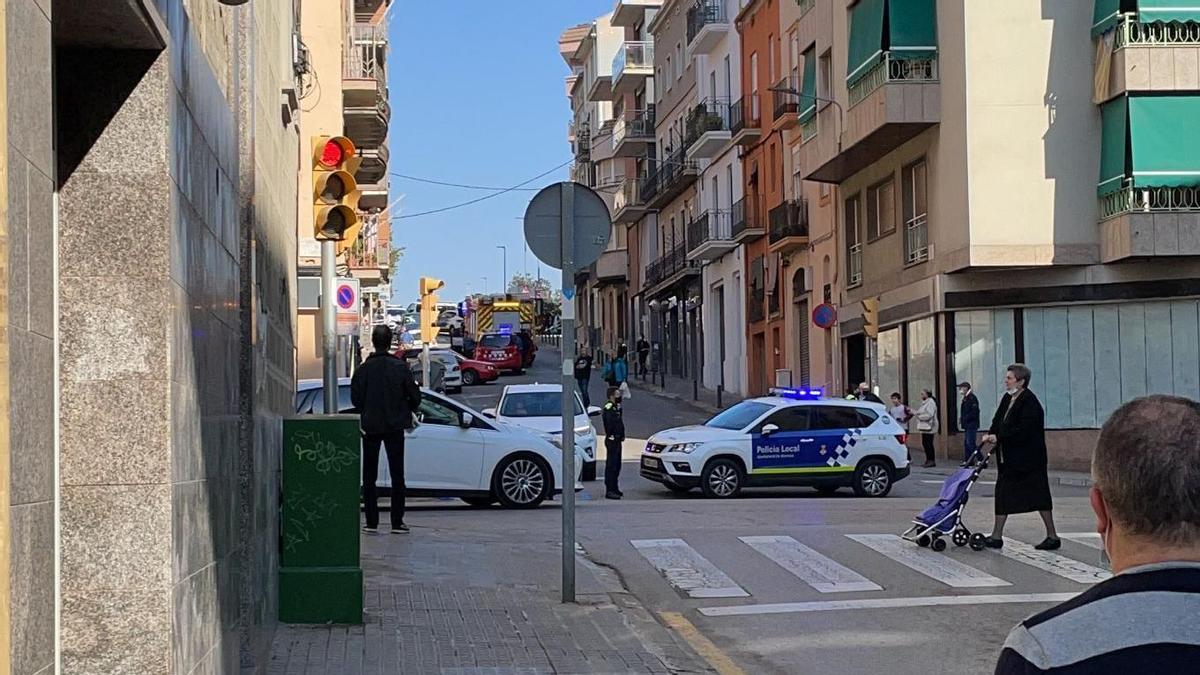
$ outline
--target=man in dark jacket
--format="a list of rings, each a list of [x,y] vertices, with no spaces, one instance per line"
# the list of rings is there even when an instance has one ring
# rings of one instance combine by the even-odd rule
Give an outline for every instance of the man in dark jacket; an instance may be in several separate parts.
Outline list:
[[[622,457],[622,446],[625,439],[625,430],[621,405],[621,396],[619,388],[610,386],[607,391],[607,401],[603,407],[602,418],[605,431],[605,476],[606,498],[619,500],[624,495],[619,489],[618,482]]]
[[[385,446],[392,485],[391,533],[406,533],[410,530],[403,522],[405,505],[404,452],[405,430],[413,427],[413,415],[421,402],[421,393],[406,362],[390,353],[392,337],[391,329],[385,325],[377,325],[372,331],[372,341],[375,351],[354,374],[351,383],[351,402],[360,413],[360,426],[363,436],[363,494],[366,516],[365,532],[377,535],[379,518],[377,488],[378,469],[381,444]]]
[[[592,356],[584,349],[579,351],[579,354],[575,360],[573,368],[575,377],[583,404],[586,407],[590,406],[589,385],[593,362]]]
[[[959,420],[964,436],[964,463],[968,462],[975,453],[977,448],[977,439],[980,426],[980,408],[978,400],[969,382],[960,382],[958,388],[962,397]]]

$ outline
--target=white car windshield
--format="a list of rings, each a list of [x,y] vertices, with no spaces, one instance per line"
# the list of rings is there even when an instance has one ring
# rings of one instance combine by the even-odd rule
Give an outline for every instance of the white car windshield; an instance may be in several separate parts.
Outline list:
[[[560,400],[561,396],[560,392],[550,391],[520,392],[510,393],[504,396],[499,412],[501,416],[514,418],[529,417],[553,417],[561,415]],[[574,397],[575,415],[584,414],[578,397]]]
[[[740,430],[749,425],[773,407],[769,404],[752,401],[743,401],[719,413],[705,422],[705,426],[731,430]]]

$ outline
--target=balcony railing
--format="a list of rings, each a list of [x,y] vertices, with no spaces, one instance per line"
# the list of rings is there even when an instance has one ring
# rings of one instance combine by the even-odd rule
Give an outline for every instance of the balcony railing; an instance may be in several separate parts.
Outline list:
[[[928,237],[927,214],[920,214],[909,220],[906,224],[906,263],[912,264],[928,260]]]
[[[646,288],[652,287],[664,281],[681,272],[699,270],[697,264],[687,258],[687,244],[682,242],[672,247],[670,251],[647,265],[645,281]]]
[[[614,193],[613,212],[616,213],[628,207],[640,207],[644,203],[640,193],[640,180],[634,179],[625,179],[622,183],[619,190]]]
[[[736,134],[743,130],[746,126],[746,98],[740,98],[729,106],[728,113],[729,127],[732,133]]]
[[[1100,208],[1102,220],[1129,213],[1180,212],[1193,212],[1200,211],[1200,187],[1191,186],[1179,187],[1144,187],[1138,188],[1128,186],[1100,198]]]
[[[654,42],[624,42],[619,46],[612,63],[612,76],[613,80],[620,78],[626,69],[647,69],[652,70],[654,65]]]
[[[638,190],[642,199],[647,202],[654,199],[658,195],[661,182],[660,173],[664,166],[660,163],[656,163],[648,169],[645,174],[639,177],[638,182]]]
[[[862,243],[856,243],[848,247],[847,265],[848,287],[853,287],[861,285],[863,279],[862,272],[862,253],[863,247]]]
[[[799,98],[794,94],[778,91],[772,91],[773,99],[774,118],[778,119],[789,114],[798,114],[798,107]],[[799,74],[795,71],[779,81],[772,89],[785,89],[799,92],[800,84]]]
[[[769,211],[769,243],[773,244],[788,237],[807,237],[809,233],[808,203],[804,200],[785,202]]]
[[[661,191],[670,192],[688,174],[694,175],[697,169],[697,165],[694,161],[686,159],[686,148],[681,148],[659,161],[657,174]]]
[[[751,323],[763,321],[765,318],[765,290],[762,288],[752,288],[749,295],[749,300],[747,308],[748,312],[748,319]]]
[[[730,241],[732,236],[730,212],[722,210],[710,210],[702,214],[690,223],[687,230],[687,238],[688,250],[692,251],[707,243],[715,241]]]
[[[655,109],[651,105],[648,109],[627,111],[615,123],[612,133],[612,146],[615,150],[620,143],[627,139],[632,139],[652,141],[654,137],[655,127]]]
[[[818,115],[814,115],[807,120],[802,122],[800,126],[801,136],[801,143],[807,142],[816,136],[818,132]]]
[[[591,141],[590,127],[585,122],[576,128],[575,145],[575,154],[577,161],[583,162],[590,161]]]
[[[938,80],[938,64],[936,54],[919,58],[897,58],[886,52],[882,60],[863,77],[849,87],[849,105],[854,106],[883,85],[890,82],[934,82]]]
[[[731,225],[731,236],[736,237],[749,227],[746,206],[746,200],[744,197],[732,204],[730,215]]]
[[[689,113],[686,122],[686,129],[685,146],[690,147],[706,133],[714,131],[723,131],[731,129],[728,120],[730,108],[726,99],[707,99],[693,107]]]
[[[343,57],[343,76],[347,79],[373,79],[378,81],[382,86],[386,85],[387,32],[385,28],[372,25],[355,24],[351,28]]]
[[[726,22],[722,0],[699,0],[687,11],[687,40],[688,44],[692,43],[696,37],[706,25]]]
[[[1200,46],[1200,22],[1140,22],[1136,13],[1124,14],[1116,29],[1114,39],[1114,48],[1133,46]]]

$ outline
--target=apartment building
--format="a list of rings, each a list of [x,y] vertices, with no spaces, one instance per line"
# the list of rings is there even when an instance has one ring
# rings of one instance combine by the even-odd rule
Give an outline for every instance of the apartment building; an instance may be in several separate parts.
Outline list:
[[[998,403],[1005,365],[1016,360],[1029,364],[1046,413],[1051,462],[1061,468],[1084,468],[1097,429],[1119,403],[1149,392],[1200,395],[1197,319],[1200,291],[1200,156],[1188,130],[1200,109],[1196,67],[1200,12],[1186,3],[1105,0],[1049,3],[942,0],[818,0],[797,25],[803,42],[816,46],[816,88],[836,100],[802,123],[798,162],[800,178],[830,186],[836,198],[840,286],[839,339],[846,382],[872,377],[883,394],[896,389],[912,401],[927,388],[942,402],[942,452],[958,447],[955,382],[971,380],[985,409]],[[874,344],[863,337],[860,300],[878,297],[881,330]],[[826,82],[821,69],[827,52],[832,74]]]

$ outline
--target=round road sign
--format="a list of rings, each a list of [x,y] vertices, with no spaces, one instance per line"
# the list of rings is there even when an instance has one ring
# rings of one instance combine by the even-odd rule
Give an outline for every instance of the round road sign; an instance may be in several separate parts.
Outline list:
[[[826,330],[834,326],[837,320],[837,314],[836,309],[831,303],[823,303],[815,307],[812,313],[812,320],[815,325]]]
[[[336,300],[339,307],[347,310],[355,307],[355,290],[349,285],[339,285],[336,292]]]
[[[571,227],[573,244],[570,257],[565,266],[573,270],[587,266],[596,261],[608,244],[611,230],[611,217],[603,199],[589,187],[578,183],[560,182],[543,188],[530,202],[524,215],[524,234],[530,250],[544,263],[557,269],[565,269],[562,254],[563,227]]]

